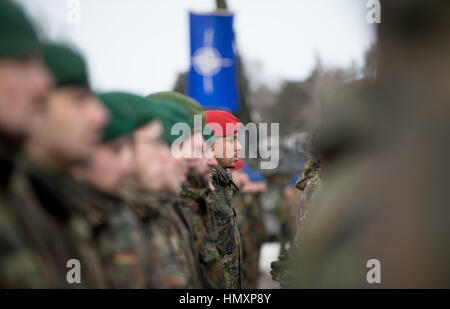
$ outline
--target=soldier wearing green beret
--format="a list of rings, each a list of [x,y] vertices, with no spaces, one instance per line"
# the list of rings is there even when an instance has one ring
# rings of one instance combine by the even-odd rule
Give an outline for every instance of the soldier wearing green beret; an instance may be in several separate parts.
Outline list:
[[[7,140],[12,143],[20,141],[25,136],[29,133],[32,116],[38,109],[51,83],[51,77],[41,59],[39,41],[31,23],[19,7],[7,0],[2,0],[0,3],[0,120],[1,140],[3,145]]]
[[[142,98],[136,95],[125,93],[104,93],[99,95],[99,98],[108,110],[111,117],[103,130],[102,141],[88,161],[77,165],[71,171],[75,178],[87,185],[71,186],[75,196],[74,201],[84,210],[87,217],[95,234],[96,248],[102,258],[105,275],[108,286],[114,288],[148,288],[149,241],[148,243],[143,226],[137,217],[129,208],[121,197],[121,191],[133,171],[132,144],[132,134],[146,123],[147,119],[153,119],[154,115]]]
[[[151,249],[149,261],[149,271],[148,275],[149,287],[154,288],[200,288],[201,284],[198,266],[195,260],[195,256],[187,223],[180,214],[176,194],[185,178],[187,166],[183,157],[175,159],[169,147],[184,139],[184,132],[172,132],[172,127],[178,123],[184,123],[189,134],[192,127],[192,122],[187,111],[168,100],[160,100],[152,98],[143,98],[144,104],[148,109],[152,110],[153,119],[147,119],[146,124],[133,133],[133,151],[135,171],[133,176],[124,195],[128,205],[140,219],[144,225]],[[176,149],[181,155],[184,146],[180,144]]]
[[[2,246],[0,253],[0,288],[31,288],[43,286],[48,274],[43,268],[44,261],[39,259],[30,243],[23,225],[22,217],[18,214],[20,205],[15,200],[10,189],[11,177],[15,170],[15,160],[25,137],[30,133],[31,129],[32,118],[40,106],[51,84],[51,77],[40,58],[38,38],[31,23],[25,15],[20,7],[7,0],[0,0],[0,7],[0,219],[0,242]]]
[[[184,108],[191,116],[198,115],[202,117],[202,124],[204,124],[206,120],[205,117],[205,109],[196,101],[188,96],[182,94],[177,92],[172,91],[160,92],[149,95],[150,98],[154,98],[164,100],[169,100]]]
[[[188,223],[193,244],[194,244],[197,262],[201,271],[202,282],[203,288],[223,288],[226,286],[223,267],[222,268],[220,255],[214,242],[207,229],[207,218],[211,216],[210,211],[207,204],[211,191],[209,180],[211,173],[211,168],[218,165],[210,149],[209,144],[215,139],[210,129],[205,123],[205,110],[199,103],[187,96],[174,92],[163,92],[151,95],[151,97],[162,99],[169,99],[183,107],[190,113],[193,118],[201,119],[200,125],[194,128],[192,143],[192,154],[198,152],[200,156],[189,156],[189,168],[186,181],[185,181],[179,194],[182,201],[179,205],[180,211],[185,219]]]
[[[31,133],[25,144],[25,153],[11,179],[11,189],[19,203],[18,213],[24,223],[22,227],[26,230],[28,240],[36,255],[43,265],[41,269],[47,271],[45,279],[38,282],[43,287],[108,287],[102,268],[101,258],[97,252],[89,220],[86,216],[85,204],[77,204],[72,188],[73,180],[67,172],[74,165],[89,159],[100,141],[101,131],[108,117],[107,110],[90,90],[86,66],[82,56],[71,48],[60,44],[48,43],[43,48],[44,58],[55,79],[55,85],[50,90],[41,109],[34,120]],[[78,275],[69,276],[67,266],[75,260],[81,264]]]

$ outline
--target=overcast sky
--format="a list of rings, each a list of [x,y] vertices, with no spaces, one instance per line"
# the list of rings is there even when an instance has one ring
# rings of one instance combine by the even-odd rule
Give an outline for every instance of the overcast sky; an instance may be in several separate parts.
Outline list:
[[[205,12],[215,9],[215,0],[80,0],[81,22],[77,24],[67,22],[68,0],[16,0],[24,5],[29,14],[35,19],[50,38],[69,42],[78,47],[87,58],[93,84],[99,90],[123,90],[134,91],[143,95],[172,88],[178,72],[185,71],[189,66],[189,38],[188,15],[189,10]],[[354,63],[360,66],[363,62],[364,53],[375,41],[375,28],[366,21],[366,0],[228,0],[229,9],[235,13],[235,29],[237,40],[237,47],[247,66],[255,76],[255,80],[273,84],[285,79],[303,79],[310,73],[316,62],[316,56],[320,57],[323,65],[333,67],[347,67]]]

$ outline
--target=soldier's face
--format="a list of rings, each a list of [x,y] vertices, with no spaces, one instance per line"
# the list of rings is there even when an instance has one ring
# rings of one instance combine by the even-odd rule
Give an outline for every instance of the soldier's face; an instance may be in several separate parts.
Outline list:
[[[156,120],[134,132],[134,152],[135,172],[138,183],[142,190],[149,192],[161,192],[168,191],[171,186],[173,177],[176,177],[175,172],[175,163],[168,146],[163,142],[161,138],[163,130],[160,122]]]
[[[133,161],[131,141],[125,138],[120,138],[108,143],[97,147],[89,162],[87,171],[88,175],[87,178],[88,183],[100,191],[109,194],[118,196],[124,184],[133,171]]]
[[[216,137],[216,139],[212,146],[212,148],[215,157],[219,165],[220,165],[224,168],[233,168],[238,160],[238,151],[243,148],[239,142],[237,134],[230,135],[225,137]]]
[[[186,180],[186,174],[188,170],[188,167],[192,165],[196,161],[202,158],[202,152],[203,138],[200,133],[194,133],[190,135],[190,137],[185,139],[179,147],[174,145],[171,147],[171,151],[173,158],[174,156],[175,172],[176,177],[171,179],[174,187],[180,187],[182,183]]]
[[[88,159],[98,145],[101,135],[101,130],[108,119],[109,115],[107,110],[101,103],[89,90],[82,87],[61,87],[53,89],[49,94],[45,106],[35,119],[30,141],[44,148],[46,152],[56,159],[68,162],[75,162]]]
[[[0,59],[0,130],[9,136],[14,137],[21,137],[27,135],[31,129],[31,119],[41,104],[42,104],[52,82],[52,77],[39,58],[30,55],[14,58]]]
[[[202,176],[205,181],[209,181],[211,174],[211,168],[212,168],[218,165],[218,163],[212,152],[211,148],[209,147],[205,144],[205,148],[204,154],[200,160],[196,161],[196,165],[194,168],[198,173],[198,174]]]
[[[190,140],[182,145],[186,147],[190,147],[190,151],[187,155],[189,167],[198,175],[202,177],[206,181],[209,179],[211,168],[217,165],[217,162],[211,150],[207,145],[204,140],[203,135],[199,132],[195,132]]]

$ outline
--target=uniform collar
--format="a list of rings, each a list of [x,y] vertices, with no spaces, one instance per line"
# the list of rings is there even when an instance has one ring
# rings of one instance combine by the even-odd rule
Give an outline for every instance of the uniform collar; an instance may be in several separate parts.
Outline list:
[[[232,179],[231,173],[218,164],[217,166],[213,167],[212,170],[212,177],[217,181],[219,181],[227,185],[233,185],[238,191],[240,190],[238,186],[236,185]]]

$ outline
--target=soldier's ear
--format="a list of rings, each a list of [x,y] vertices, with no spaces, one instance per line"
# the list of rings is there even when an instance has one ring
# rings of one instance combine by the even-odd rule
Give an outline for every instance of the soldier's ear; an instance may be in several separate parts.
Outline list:
[[[214,153],[215,149],[215,142],[216,144],[215,140],[211,145],[211,149]]]

